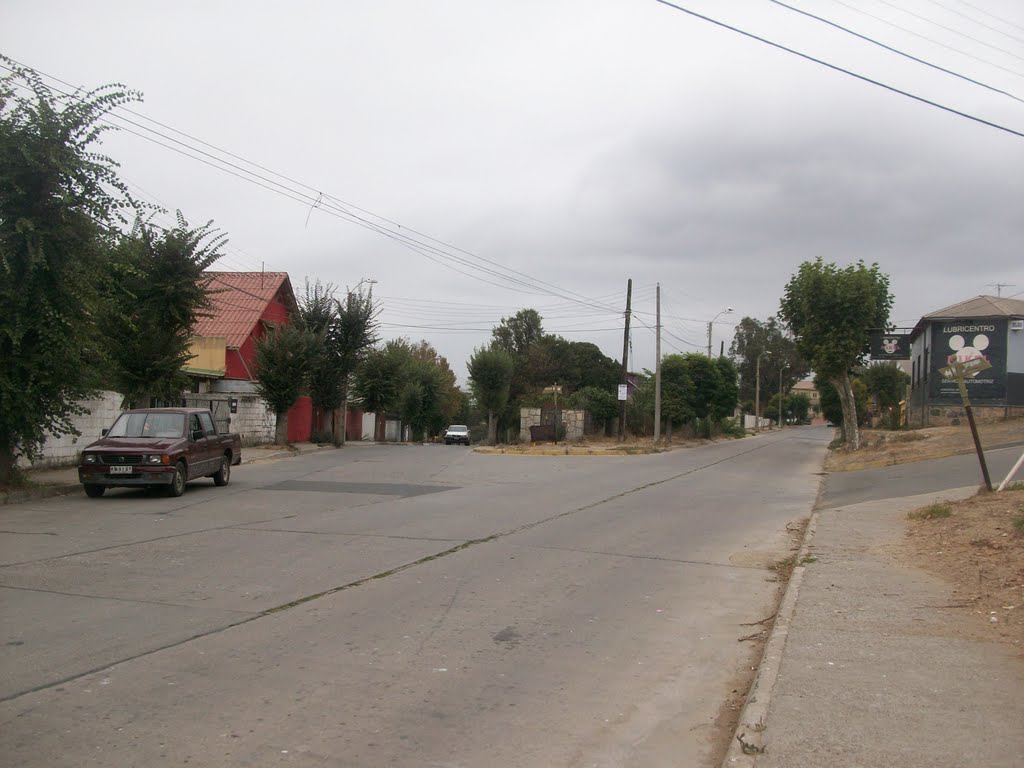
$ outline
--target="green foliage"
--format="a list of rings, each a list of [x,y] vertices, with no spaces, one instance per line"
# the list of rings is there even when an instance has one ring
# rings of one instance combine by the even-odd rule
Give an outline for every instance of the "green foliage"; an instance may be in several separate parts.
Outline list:
[[[810,362],[818,376],[828,379],[838,378],[848,373],[863,357],[871,330],[886,327],[893,299],[889,291],[889,280],[876,263],[868,267],[862,262],[841,269],[832,263],[826,264],[819,258],[813,262],[804,262],[786,286],[779,313],[795,334],[799,350]]]
[[[367,354],[356,376],[354,390],[354,394],[361,400],[364,411],[382,414],[397,410],[399,394],[405,379],[405,370],[412,360],[412,350],[404,339],[390,340],[382,347],[372,349]]]
[[[112,289],[111,308],[103,324],[106,355],[111,362],[111,383],[127,400],[140,406],[148,406],[151,398],[174,403],[188,386],[189,378],[182,368],[191,360],[190,347],[196,322],[209,312],[211,289],[202,272],[217,261],[227,237],[212,230],[212,223],[191,229],[179,210],[177,217],[177,227],[161,232],[140,219],[129,237],[121,239],[115,249],[115,258],[123,270],[121,278]]]
[[[116,174],[116,163],[95,151],[99,138],[110,127],[100,122],[113,108],[139,99],[139,94],[113,85],[67,97],[56,94],[34,73],[1,56],[0,61],[14,73],[0,80],[0,307],[0,475],[0,483],[8,482],[17,456],[36,457],[47,432],[55,435],[76,434],[70,418],[81,412],[77,402],[90,392],[90,371],[101,354],[95,318],[105,314],[103,285],[112,277],[109,249],[110,230],[127,220],[123,213],[132,209],[131,197]],[[31,95],[16,95],[15,88],[26,83]]]
[[[942,503],[935,503],[930,505],[908,513],[909,519],[929,520],[947,518],[953,514],[953,510],[950,505]]]
[[[488,347],[475,350],[467,365],[471,390],[480,406],[489,413],[489,444],[495,444],[497,424],[494,418],[494,414],[500,413],[508,403],[514,363],[512,357],[498,345],[494,344]]]
[[[783,373],[783,388],[786,392],[798,381],[802,380],[811,371],[808,363],[800,353],[796,343],[773,316],[764,322],[744,316],[737,327],[730,349],[731,358],[735,359],[740,379],[740,397],[745,400],[755,400],[757,375],[760,374],[760,391],[762,400],[778,387],[780,369]]]
[[[669,424],[670,430],[672,425],[688,423],[697,417],[691,398],[694,385],[686,355],[673,354],[663,358],[661,368],[662,382],[661,415]]]
[[[581,409],[589,412],[595,421],[606,425],[608,421],[615,418],[618,413],[619,407],[616,395],[607,390],[591,386],[576,391],[566,399],[566,408]]]
[[[843,412],[838,393],[832,384],[819,378],[815,378],[815,386],[819,393],[822,415],[834,424],[840,426],[844,425]],[[861,380],[855,379],[851,383],[855,399],[855,409],[859,425],[866,424],[869,415],[867,389]]]
[[[435,433],[444,427],[446,419],[442,410],[445,394],[442,370],[432,362],[414,359],[406,370],[405,381],[399,394],[399,412],[404,423],[411,427],[413,440],[421,440],[428,431]]]
[[[492,346],[496,346],[514,357],[525,357],[533,346],[540,341],[544,334],[541,315],[534,309],[522,309],[511,317],[502,319],[492,332]]]
[[[807,419],[810,412],[811,403],[809,395],[801,393],[795,393],[788,396],[784,407],[786,415],[801,422]]]
[[[858,377],[865,385],[868,395],[874,399],[880,409],[886,410],[899,405],[906,395],[906,386],[909,382],[909,376],[894,362],[876,362],[867,366],[860,371]]]
[[[711,399],[711,411],[710,416],[717,421],[722,421],[733,416],[739,403],[739,394],[738,371],[733,361],[726,357],[719,357],[713,361],[717,371],[717,384]]]
[[[889,278],[880,271],[877,264],[867,267],[862,261],[841,269],[832,263],[826,264],[819,258],[813,262],[804,262],[787,284],[780,308],[780,315],[795,335],[799,349],[821,379],[840,384],[845,390],[849,381],[849,373],[862,359],[869,340],[870,330],[886,328],[893,299],[889,289]],[[855,449],[860,445],[858,426],[845,424],[844,435],[849,446]],[[840,391],[840,398],[847,400],[845,407],[852,415],[854,407],[853,397]]]
[[[254,360],[254,370],[257,392],[279,418],[293,405],[305,388],[312,358],[317,345],[312,334],[300,325],[294,324],[285,326],[269,333],[257,342]]]

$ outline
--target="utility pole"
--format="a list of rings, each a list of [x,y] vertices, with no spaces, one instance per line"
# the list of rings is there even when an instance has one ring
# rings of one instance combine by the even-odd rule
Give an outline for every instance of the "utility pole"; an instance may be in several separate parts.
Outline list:
[[[660,282],[656,286],[656,367],[655,400],[654,442],[658,443],[660,439],[661,423],[661,325],[660,318],[661,314],[660,309]]]
[[[632,281],[633,280],[629,279],[627,285],[623,349],[622,364],[621,385],[628,387],[628,367],[629,333],[631,313],[631,303]],[[625,439],[625,427],[626,399],[620,400],[619,417],[619,437],[620,441]]]
[[[755,432],[760,432],[760,369],[761,357],[765,354],[764,350],[757,355],[756,362],[755,387]]]

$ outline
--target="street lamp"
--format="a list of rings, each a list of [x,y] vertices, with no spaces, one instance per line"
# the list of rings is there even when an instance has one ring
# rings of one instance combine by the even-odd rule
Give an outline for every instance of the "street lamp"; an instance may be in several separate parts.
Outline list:
[[[778,413],[779,415],[779,429],[781,430],[784,426],[783,399],[783,371],[791,366],[787,363],[780,366],[780,377]]]
[[[761,359],[766,353],[764,350],[757,355],[756,362],[755,387],[755,432],[759,432],[760,424],[760,401],[759,397],[760,393],[760,363]]]
[[[733,312],[733,308],[731,306],[716,314],[708,323],[707,337],[708,341],[707,348],[707,354],[709,358],[711,358],[712,330],[712,325],[718,317],[724,314],[728,314]]]

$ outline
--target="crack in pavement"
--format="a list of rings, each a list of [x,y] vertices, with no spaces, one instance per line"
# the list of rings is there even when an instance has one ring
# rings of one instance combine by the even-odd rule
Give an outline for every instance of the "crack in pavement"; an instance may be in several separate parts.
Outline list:
[[[70,592],[49,589],[0,584],[0,590],[7,589],[28,592],[32,592],[90,599],[139,604],[186,608],[198,608],[205,607],[200,604],[187,604],[165,601],[143,599]],[[227,613],[235,613],[247,616],[258,616],[260,611],[247,611],[225,608],[216,608],[217,611]]]
[[[707,561],[681,559],[662,556],[633,554],[552,546],[538,545],[514,545],[521,548],[568,552],[634,559],[659,561],[691,565],[762,571],[773,570],[767,566],[745,565]]]

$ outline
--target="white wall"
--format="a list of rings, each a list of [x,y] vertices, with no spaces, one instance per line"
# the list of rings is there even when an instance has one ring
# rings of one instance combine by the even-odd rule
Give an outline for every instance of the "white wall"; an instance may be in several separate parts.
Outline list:
[[[111,426],[121,412],[123,397],[119,392],[103,391],[95,398],[80,403],[89,413],[72,418],[72,423],[81,433],[80,437],[69,435],[57,438],[49,436],[44,444],[41,458],[31,464],[22,457],[17,464],[22,467],[46,467],[76,464],[80,452],[85,446],[101,437],[102,430]]]

